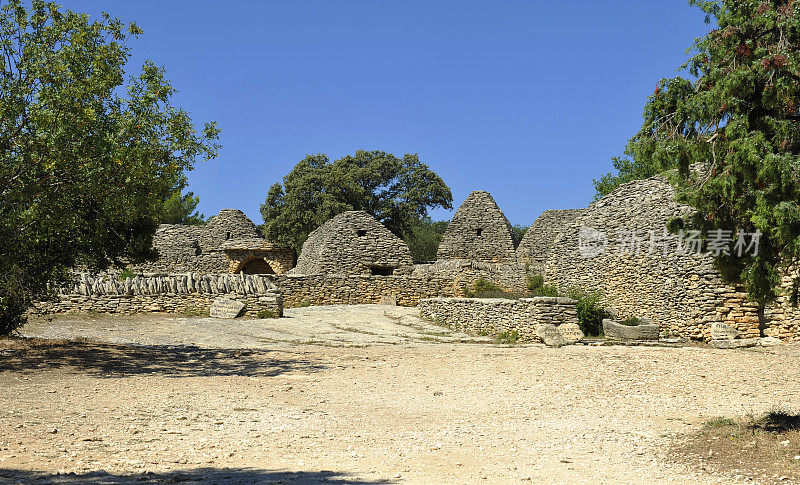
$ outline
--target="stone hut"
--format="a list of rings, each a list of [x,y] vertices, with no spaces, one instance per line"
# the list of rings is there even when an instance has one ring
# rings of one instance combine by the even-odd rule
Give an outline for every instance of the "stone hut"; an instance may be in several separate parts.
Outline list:
[[[413,263],[410,251],[406,244],[365,211],[347,211],[334,217],[312,232],[304,243],[296,266],[290,273],[298,274],[390,275],[409,274],[413,271]]]
[[[223,209],[204,225],[161,224],[153,237],[153,247],[159,252],[159,260],[133,266],[129,269],[137,272],[158,273],[181,273],[190,272],[218,274],[243,272],[247,274],[282,273],[290,270],[294,257],[294,252],[289,248],[277,245],[263,239],[256,226],[242,211],[234,209]]]
[[[551,249],[555,237],[583,213],[585,209],[569,209],[565,210],[547,210],[542,213],[527,230],[516,250],[517,261],[530,264],[538,269],[543,265]]]
[[[438,260],[452,260],[459,259],[493,263],[514,262],[516,258],[511,226],[509,222],[490,194],[485,191],[473,191],[460,206],[454,215],[444,234],[438,249]]]
[[[744,338],[758,336],[763,325],[764,334],[785,339],[800,339],[800,309],[793,309],[784,296],[765,310],[766,322],[760,322],[755,304],[749,301],[744,290],[726,283],[715,268],[711,254],[683,250],[685,242],[679,245],[679,237],[666,231],[667,224],[671,219],[691,214],[692,209],[676,202],[675,190],[665,178],[657,176],[622,185],[605,197],[593,203],[562,229],[554,240],[543,268],[544,281],[563,290],[574,288],[600,292],[605,304],[616,309],[621,317],[630,316],[645,317],[660,325],[663,333],[708,340],[712,323],[718,322],[735,326]]]

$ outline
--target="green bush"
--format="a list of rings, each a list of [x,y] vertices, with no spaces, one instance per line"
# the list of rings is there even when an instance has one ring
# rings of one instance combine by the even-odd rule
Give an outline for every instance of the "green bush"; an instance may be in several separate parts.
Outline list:
[[[519,339],[519,333],[516,331],[504,331],[494,336],[495,341],[501,344],[515,344]]]
[[[577,300],[577,309],[579,326],[584,334],[588,336],[598,336],[602,334],[602,319],[609,317],[608,312],[598,303],[602,295],[598,292],[589,292],[579,289],[572,289],[565,295],[571,298]]]
[[[619,322],[623,325],[630,326],[637,326],[641,324],[642,322],[639,318],[634,316],[630,316]]]
[[[531,296],[544,296],[555,297],[559,296],[559,293],[555,286],[549,285],[545,285],[543,277],[540,273],[528,276],[527,281],[527,287]]]
[[[278,316],[276,312],[270,310],[264,309],[257,311],[257,314],[258,318],[262,319],[273,318],[278,318]]]
[[[121,273],[119,277],[120,281],[124,281],[128,278],[132,278],[136,276],[136,274],[132,271],[131,270],[126,268]]]

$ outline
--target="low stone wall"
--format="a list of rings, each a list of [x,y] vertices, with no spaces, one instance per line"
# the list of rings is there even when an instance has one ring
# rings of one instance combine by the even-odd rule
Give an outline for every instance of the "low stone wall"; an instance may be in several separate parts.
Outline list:
[[[464,287],[470,287],[478,280],[482,278],[508,291],[522,293],[527,291],[528,266],[524,263],[488,263],[460,259],[462,260],[443,260],[425,264],[416,264],[412,276],[442,278],[454,281],[458,285]]]
[[[291,275],[197,274],[144,274],[122,280],[116,275],[110,274],[96,276],[80,272],[72,286],[61,291],[56,301],[37,302],[32,310],[35,314],[88,312],[129,314],[156,312],[179,313],[205,313],[216,298],[226,297],[245,303],[245,316],[255,317],[262,310],[267,310],[282,316],[284,306],[380,303],[389,300],[405,306],[415,306],[421,298],[463,296],[465,284],[442,278],[403,276]]]
[[[269,275],[269,277],[281,291],[286,307],[308,304],[317,305],[379,303],[385,298],[394,299],[399,306],[415,306],[423,298],[463,296],[466,284],[444,278],[404,276],[330,275]]]
[[[205,314],[216,298],[226,297],[245,303],[245,316],[256,317],[260,311],[265,310],[281,317],[283,313],[283,297],[268,277],[259,275],[227,274],[216,275],[191,273],[176,275],[146,274],[122,280],[112,275],[95,276],[85,273],[81,273],[76,276],[74,286],[62,290],[55,301],[41,301],[34,304],[31,312],[40,314],[93,312],[102,313],[120,313],[125,314],[163,312],[172,313]]]
[[[505,332],[517,332],[521,340],[532,341],[541,341],[535,332],[537,324],[561,325],[567,323],[578,323],[577,312],[577,301],[569,298],[553,297],[536,297],[515,300],[507,299],[455,298],[436,298],[420,300],[419,305],[421,317],[451,328],[475,334],[496,335]]]

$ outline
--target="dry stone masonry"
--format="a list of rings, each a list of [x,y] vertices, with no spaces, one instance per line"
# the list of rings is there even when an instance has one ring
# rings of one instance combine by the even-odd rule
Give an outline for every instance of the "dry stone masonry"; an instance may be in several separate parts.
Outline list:
[[[456,260],[463,259],[482,262],[497,263],[512,262],[516,261],[511,225],[490,194],[484,191],[473,191],[466,199],[455,213],[444,234],[438,249],[438,260]]]
[[[410,274],[413,270],[413,262],[409,248],[405,243],[365,211],[348,211],[335,216],[311,233],[302,248],[296,267],[292,270],[292,274],[325,274],[370,275],[386,276],[391,275]]]
[[[450,328],[475,334],[497,335],[506,332],[517,332],[522,341],[542,341],[541,337],[536,333],[537,326],[549,324],[557,327],[563,324],[577,324],[577,301],[569,298],[553,297],[538,297],[514,300],[490,298],[436,298],[419,300],[420,316]]]
[[[569,225],[584,212],[584,209],[569,209],[565,210],[545,210],[527,230],[516,250],[516,254],[518,261],[529,264],[539,270],[544,263],[552,247],[554,240],[564,227]]]
[[[268,276],[237,274],[201,274],[189,272],[185,274],[171,275],[147,274],[121,280],[117,275],[94,276],[87,273],[78,274],[72,287],[62,289],[56,301],[42,301],[35,304],[34,311],[38,313],[72,313],[87,312],[128,314],[154,312],[181,313],[206,313],[217,298],[225,297],[245,304],[245,315],[255,317],[260,311],[265,310],[277,316],[283,315],[283,296]]]
[[[153,237],[153,247],[159,252],[159,260],[131,266],[131,271],[145,273],[178,273],[182,272],[215,273],[244,272],[249,274],[268,273],[280,273],[290,270],[295,255],[291,249],[271,243],[263,239],[254,223],[240,210],[230,209],[222,209],[218,215],[214,216],[204,225],[161,224]]]
[[[577,287],[585,290],[601,292],[605,303],[617,309],[620,315],[650,318],[660,328],[663,335],[670,334],[687,338],[710,340],[711,325],[718,322],[733,326],[745,337],[759,337],[760,331],[756,305],[748,300],[745,291],[725,283],[714,266],[711,255],[677,251],[677,240],[670,241],[665,227],[671,219],[691,214],[691,208],[677,203],[674,189],[665,178],[658,176],[624,184],[607,196],[593,203],[571,222],[565,225],[554,240],[544,264],[545,281],[563,290]],[[765,335],[791,340],[800,339],[800,319],[793,318],[794,312],[785,298],[766,310]],[[651,236],[657,245],[651,247]]]

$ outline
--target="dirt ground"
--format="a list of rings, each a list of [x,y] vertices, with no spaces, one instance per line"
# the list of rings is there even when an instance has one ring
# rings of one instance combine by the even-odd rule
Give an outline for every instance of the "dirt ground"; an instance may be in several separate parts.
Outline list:
[[[411,308],[362,305],[351,307],[317,307],[290,309],[285,319],[231,321],[161,316],[123,317],[64,317],[30,322],[23,332],[34,340],[0,340],[0,483],[72,483],[183,482],[226,483],[512,483],[753,483],[740,471],[703,466],[675,457],[675,448],[714,417],[756,415],[776,407],[800,409],[800,344],[737,350],[579,345],[553,349],[537,345],[502,346],[422,322]],[[768,482],[782,477],[765,476],[754,480]],[[782,483],[793,482],[796,476],[785,476]]]

